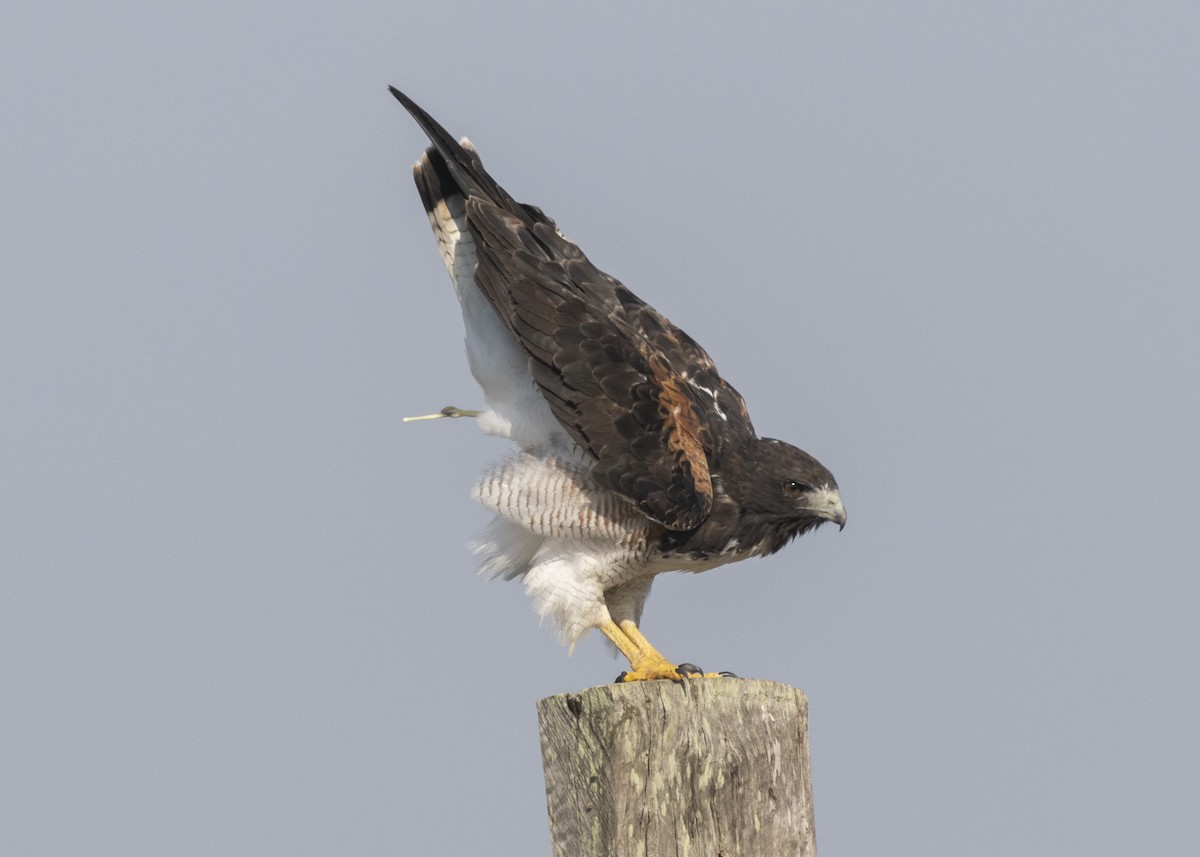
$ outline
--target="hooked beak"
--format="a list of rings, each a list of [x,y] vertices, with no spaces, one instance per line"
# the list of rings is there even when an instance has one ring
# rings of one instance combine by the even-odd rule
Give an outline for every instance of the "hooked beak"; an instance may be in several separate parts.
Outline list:
[[[819,516],[827,520],[838,524],[840,531],[844,529],[847,519],[847,514],[841,499],[839,491],[835,488],[827,488],[821,494],[813,511]]]

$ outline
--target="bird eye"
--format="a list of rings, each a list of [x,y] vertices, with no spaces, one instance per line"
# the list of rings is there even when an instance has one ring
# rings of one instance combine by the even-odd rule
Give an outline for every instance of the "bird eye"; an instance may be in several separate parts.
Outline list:
[[[783,483],[783,493],[790,498],[796,498],[812,490],[810,485],[792,480]]]

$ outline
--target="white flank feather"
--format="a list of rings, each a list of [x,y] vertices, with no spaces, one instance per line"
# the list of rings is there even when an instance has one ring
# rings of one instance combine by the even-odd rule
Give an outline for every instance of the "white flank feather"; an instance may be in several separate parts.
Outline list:
[[[481,572],[510,579],[520,575],[541,617],[553,619],[564,642],[572,644],[584,633],[610,615],[604,592],[630,584],[630,606],[619,612],[632,619],[639,615],[648,589],[647,563],[650,547],[650,523],[626,500],[595,485],[584,463],[567,455],[543,457],[521,451],[486,472],[474,491],[475,498],[497,516],[473,546],[483,558]]]
[[[461,305],[466,333],[466,351],[470,370],[483,391],[487,406],[477,419],[484,432],[512,439],[524,449],[551,448],[568,449],[571,442],[535,385],[530,370],[528,357],[505,327],[486,297],[475,285],[474,278],[477,261],[475,245],[466,223],[464,198],[453,195],[437,202],[428,217]],[[461,144],[474,153],[474,147],[463,137]]]

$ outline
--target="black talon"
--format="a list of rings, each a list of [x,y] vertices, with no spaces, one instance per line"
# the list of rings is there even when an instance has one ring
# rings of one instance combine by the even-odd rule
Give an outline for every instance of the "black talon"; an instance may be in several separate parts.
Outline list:
[[[625,679],[628,674],[628,671],[622,671],[616,678],[613,683],[624,683]]]
[[[703,670],[691,663],[683,663],[676,666],[676,671],[682,678],[686,678],[692,675],[703,675]]]
[[[737,674],[727,671],[720,671],[718,674],[723,677],[734,678],[738,678]]]

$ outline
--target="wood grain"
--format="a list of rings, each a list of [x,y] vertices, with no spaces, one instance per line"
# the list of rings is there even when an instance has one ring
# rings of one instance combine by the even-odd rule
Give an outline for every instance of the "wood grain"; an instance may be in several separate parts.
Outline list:
[[[678,684],[664,681],[609,685],[543,699],[537,704],[553,850],[555,857],[728,857],[816,855],[807,726],[807,700],[800,690],[764,680],[732,679],[694,679]]]

